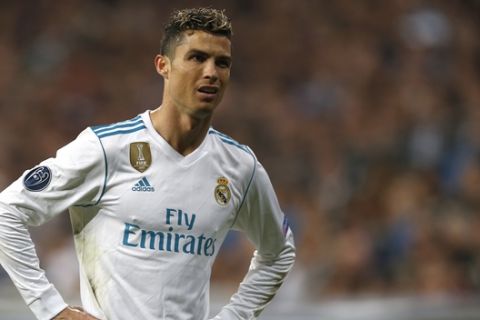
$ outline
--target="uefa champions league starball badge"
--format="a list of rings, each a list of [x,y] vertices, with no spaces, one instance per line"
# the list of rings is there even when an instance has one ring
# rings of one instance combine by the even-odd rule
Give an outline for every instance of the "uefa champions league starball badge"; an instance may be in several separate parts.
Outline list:
[[[223,177],[219,177],[217,180],[217,185],[214,191],[214,195],[217,203],[221,206],[226,206],[229,202],[231,198],[231,192],[228,186],[229,182],[227,178]]]
[[[24,187],[28,190],[34,192],[38,192],[44,190],[49,184],[52,178],[52,174],[50,169],[46,166],[41,166],[33,169],[26,174],[23,181]]]

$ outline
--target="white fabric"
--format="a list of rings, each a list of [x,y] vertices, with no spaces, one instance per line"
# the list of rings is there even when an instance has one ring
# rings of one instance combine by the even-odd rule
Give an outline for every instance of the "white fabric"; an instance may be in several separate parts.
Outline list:
[[[202,144],[192,153],[186,156],[179,155],[154,129],[147,111],[137,118],[113,125],[86,129],[72,142],[58,151],[56,157],[40,163],[50,169],[52,178],[49,184],[42,191],[30,191],[25,188],[24,179],[28,171],[0,194],[0,261],[38,319],[50,319],[67,305],[45,277],[39,265],[26,225],[38,225],[69,208],[80,269],[82,303],[86,311],[101,319],[207,319],[209,312],[209,284],[212,264],[228,231],[232,228],[244,231],[256,248],[249,272],[228,305],[224,307],[215,319],[255,319],[274,295],[293,264],[295,256],[292,234],[289,230],[266,172],[250,150],[211,128]],[[152,164],[143,172],[136,170],[130,160],[131,143],[147,142],[151,151]],[[221,183],[229,189],[231,196],[226,206],[216,201],[215,190]]]

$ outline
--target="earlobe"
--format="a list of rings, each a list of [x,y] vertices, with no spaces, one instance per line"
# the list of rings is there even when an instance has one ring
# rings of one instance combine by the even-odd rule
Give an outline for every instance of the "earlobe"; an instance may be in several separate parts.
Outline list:
[[[154,60],[154,64],[157,71],[160,75],[166,79],[168,79],[169,71],[169,60],[167,56],[158,54],[155,58]]]

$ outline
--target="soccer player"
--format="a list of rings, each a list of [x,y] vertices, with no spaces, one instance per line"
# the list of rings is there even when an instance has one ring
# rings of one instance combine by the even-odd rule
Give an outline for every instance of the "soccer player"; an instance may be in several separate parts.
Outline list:
[[[55,158],[47,159],[23,175],[0,194],[0,261],[37,319],[207,319],[209,312],[209,286],[212,264],[228,231],[234,229],[244,231],[256,248],[249,270],[237,291],[214,319],[255,319],[274,296],[294,262],[295,252],[292,235],[265,170],[250,149],[211,127],[211,120],[228,84],[232,62],[230,21],[220,10],[202,8],[175,11],[166,26],[160,54],[155,57],[155,67],[164,80],[163,101],[154,111],[148,110],[132,119],[114,124],[89,127],[72,142],[58,150]],[[69,307],[41,270],[26,226],[41,224],[66,209],[70,212],[80,271],[82,310]]]

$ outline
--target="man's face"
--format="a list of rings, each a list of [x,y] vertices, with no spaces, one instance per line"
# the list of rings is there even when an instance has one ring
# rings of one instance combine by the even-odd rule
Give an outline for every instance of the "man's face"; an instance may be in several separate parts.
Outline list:
[[[197,118],[203,118],[211,114],[216,107],[220,102],[230,77],[231,59],[231,42],[227,37],[214,35],[201,31],[187,31],[178,45],[174,48],[174,52],[172,56],[166,64],[168,74],[164,75],[166,83],[166,98],[171,100],[179,110]]]

